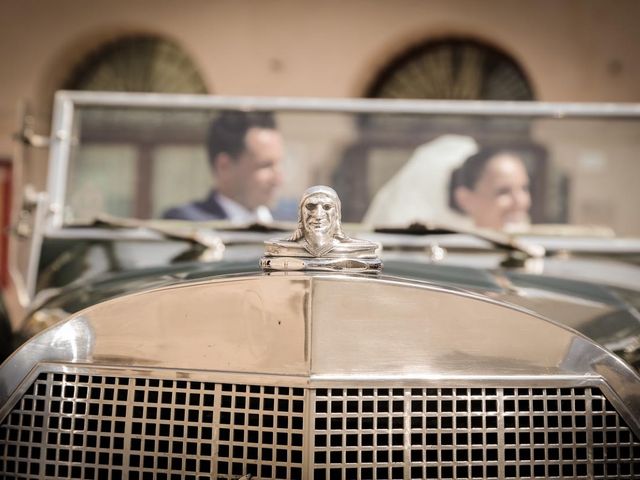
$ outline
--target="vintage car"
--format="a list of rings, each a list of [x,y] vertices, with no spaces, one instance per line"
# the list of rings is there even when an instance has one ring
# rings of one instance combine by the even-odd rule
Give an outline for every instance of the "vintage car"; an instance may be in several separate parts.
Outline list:
[[[56,95],[45,188],[40,153],[23,145],[10,248],[10,285],[2,292],[7,313],[2,320],[12,334],[0,372],[0,477],[27,479],[93,478],[116,479],[402,479],[640,478],[640,242],[639,191],[640,105],[237,98],[210,96],[61,92]],[[273,186],[272,221],[172,218],[168,212],[188,211],[225,181],[220,165],[209,165],[206,147],[213,123],[224,116],[257,113],[269,114],[286,147]],[[509,156],[511,168],[491,198],[480,196],[496,153]],[[499,223],[490,203],[506,194],[521,210],[505,209]],[[494,149],[474,175],[467,170],[488,144]]]

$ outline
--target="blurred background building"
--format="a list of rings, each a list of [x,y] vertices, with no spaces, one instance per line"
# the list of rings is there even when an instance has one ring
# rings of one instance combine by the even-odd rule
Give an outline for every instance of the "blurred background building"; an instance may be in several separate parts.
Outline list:
[[[501,99],[576,102],[640,102],[640,3],[635,0],[517,0],[393,0],[310,1],[126,0],[1,0],[0,5],[0,61],[2,76],[0,95],[0,157],[11,157],[11,134],[17,130],[18,102],[26,101],[34,115],[38,132],[47,131],[53,93],[62,88],[101,90],[210,93],[228,95],[351,97],[375,96],[421,98]]]
[[[0,64],[2,68],[0,95],[0,171],[9,172],[15,145],[11,138],[26,125],[31,131],[48,136],[54,91],[64,89],[191,93],[208,93],[224,95],[525,100],[557,102],[640,102],[640,3],[636,0],[455,0],[326,0],[319,2],[300,0],[137,0],[0,0]],[[37,176],[44,177],[47,164],[43,160]]]

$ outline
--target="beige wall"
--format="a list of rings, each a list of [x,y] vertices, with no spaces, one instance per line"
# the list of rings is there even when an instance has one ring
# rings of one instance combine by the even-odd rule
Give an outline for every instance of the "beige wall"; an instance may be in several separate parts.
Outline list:
[[[379,69],[395,56],[416,42],[444,35],[462,35],[484,40],[512,54],[528,74],[539,101],[640,101],[640,2],[633,0],[392,0],[255,1],[175,0],[55,0],[0,0],[0,155],[11,154],[10,133],[16,130],[16,107],[19,100],[28,100],[36,111],[41,129],[47,128],[52,92],[59,87],[70,70],[84,55],[104,41],[124,33],[143,32],[164,35],[180,44],[200,69],[211,92],[220,94],[343,97],[360,97]]]

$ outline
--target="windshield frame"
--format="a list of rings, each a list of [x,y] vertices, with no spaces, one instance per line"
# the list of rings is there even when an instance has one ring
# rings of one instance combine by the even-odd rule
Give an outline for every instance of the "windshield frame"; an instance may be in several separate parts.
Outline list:
[[[61,91],[56,94],[52,127],[47,190],[48,190],[49,210],[44,227],[45,234],[54,236],[64,229],[73,228],[69,235],[81,237],[84,229],[64,224],[64,209],[70,156],[73,146],[79,142],[73,130],[76,112],[83,107],[116,107],[129,108],[197,110],[220,109],[287,112],[329,112],[355,114],[361,113],[446,115],[524,117],[532,119],[543,118],[640,119],[640,104],[602,103],[563,103],[492,101],[406,100],[271,97],[249,97],[202,95]]]

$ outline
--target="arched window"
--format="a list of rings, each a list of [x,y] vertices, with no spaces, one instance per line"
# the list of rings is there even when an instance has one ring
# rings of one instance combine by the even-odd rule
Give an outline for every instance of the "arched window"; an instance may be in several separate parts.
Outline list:
[[[100,108],[84,110],[82,119],[82,146],[73,154],[75,182],[68,193],[74,204],[76,218],[92,218],[97,208],[86,198],[98,198],[110,213],[119,216],[153,217],[162,207],[161,201],[180,203],[182,195],[192,199],[194,185],[185,183],[174,185],[168,191],[162,182],[174,175],[176,167],[180,172],[198,172],[191,177],[209,186],[208,167],[204,147],[204,128],[186,128],[195,119],[185,116],[183,128],[177,128],[175,122],[160,136],[149,135],[145,125],[161,125],[164,117],[157,111],[121,110],[119,116],[111,116],[115,121],[106,124]],[[64,89],[75,90],[193,94],[207,94],[207,88],[195,65],[179,46],[165,39],[146,35],[138,35],[119,38],[103,45],[92,52],[72,71],[64,85]],[[104,168],[118,169],[118,177],[96,176],[94,172]]]
[[[120,38],[104,45],[92,52],[74,69],[64,86],[65,89],[78,90],[171,93],[207,93],[207,88],[195,65],[179,46],[165,39],[143,35],[138,35]]]
[[[376,78],[367,92],[367,97],[378,98],[433,99],[470,100],[534,100],[534,94],[530,84],[523,71],[511,57],[493,47],[472,40],[460,39],[442,39],[424,43],[410,49],[387,65]]]
[[[445,38],[421,43],[409,49],[394,59],[377,74],[365,94],[370,98],[456,100],[497,100],[520,101],[534,100],[535,96],[531,85],[522,69],[513,58],[492,46],[474,40],[461,38]],[[381,185],[374,185],[366,178],[376,178],[375,171],[379,169],[390,172],[399,170],[412,155],[413,150],[445,134],[471,135],[477,142],[505,141],[526,145],[531,144],[528,120],[517,121],[512,119],[454,116],[434,118],[433,122],[426,123],[424,119],[408,115],[392,118],[388,115],[369,115],[362,117],[359,126],[361,133],[355,142],[345,147],[342,160],[334,173],[334,185],[343,200],[343,218],[352,221],[359,221],[369,203],[372,195]],[[384,151],[392,151],[394,155],[386,157],[384,165],[376,163]],[[544,150],[535,146],[530,148],[539,156],[544,156]],[[536,219],[537,210],[531,213]]]

